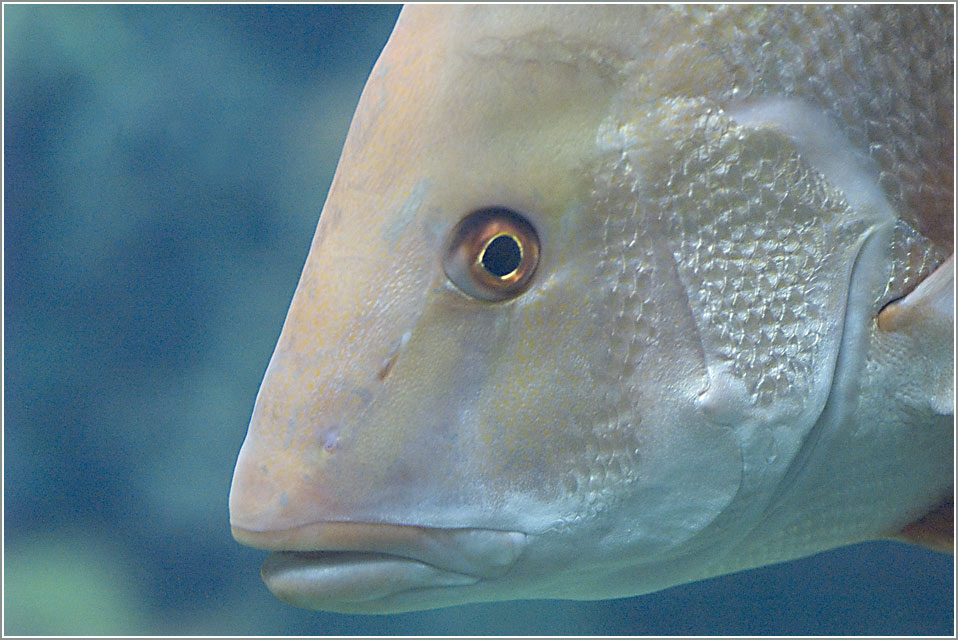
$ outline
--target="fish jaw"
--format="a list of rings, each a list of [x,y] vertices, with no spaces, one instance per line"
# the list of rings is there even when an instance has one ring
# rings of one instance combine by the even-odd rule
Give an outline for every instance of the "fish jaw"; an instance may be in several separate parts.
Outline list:
[[[474,585],[479,579],[475,577],[443,570],[425,563],[383,554],[347,552],[278,552],[270,554],[262,568],[261,575],[268,588],[275,596],[291,605],[303,608],[342,613],[388,613],[408,610],[408,606],[390,607],[389,602],[414,594],[419,598],[433,591]]]
[[[392,601],[422,597],[424,591],[433,590],[432,599],[442,591],[474,585],[483,580],[501,576],[511,568],[526,546],[527,536],[520,532],[463,528],[445,529],[374,523],[344,522],[319,522],[290,529],[258,532],[236,527],[232,529],[235,539],[247,545],[273,551],[263,565],[262,576],[270,591],[282,600],[299,607],[354,613],[388,613]],[[444,598],[456,597],[448,592]]]

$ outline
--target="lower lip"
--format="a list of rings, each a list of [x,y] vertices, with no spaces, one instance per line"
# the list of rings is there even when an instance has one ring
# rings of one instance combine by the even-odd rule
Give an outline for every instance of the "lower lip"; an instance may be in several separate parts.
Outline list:
[[[336,551],[317,551],[313,552],[281,551],[270,554],[262,566],[261,574],[267,586],[276,596],[292,605],[312,609],[335,608],[337,604],[361,603],[378,600],[400,593],[417,589],[465,586],[477,583],[480,578],[440,569],[413,559],[370,552]]]

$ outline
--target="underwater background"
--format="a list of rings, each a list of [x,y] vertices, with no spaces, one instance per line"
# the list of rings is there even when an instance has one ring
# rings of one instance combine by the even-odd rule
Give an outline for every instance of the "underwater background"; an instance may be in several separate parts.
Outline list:
[[[9,634],[207,635],[332,634],[787,634],[952,635],[954,622],[954,558],[896,543],[869,543],[635,598],[595,602],[541,601],[496,603],[390,616],[354,616],[295,610],[271,596],[258,576],[266,553],[238,545],[229,534],[227,500],[231,475],[257,390],[292,296],[360,91],[400,9],[395,5],[364,6],[232,5],[5,5],[3,9],[5,114],[4,249],[4,633]]]

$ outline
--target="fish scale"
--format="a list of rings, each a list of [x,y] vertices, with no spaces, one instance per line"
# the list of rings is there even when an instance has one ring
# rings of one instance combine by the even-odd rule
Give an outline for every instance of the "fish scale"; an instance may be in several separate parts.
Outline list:
[[[736,67],[734,100],[747,100],[749,96],[776,94],[811,100],[838,123],[853,145],[866,151],[880,169],[879,181],[887,197],[908,223],[951,251],[953,247],[952,172],[942,165],[942,159],[953,156],[953,40],[951,8],[944,5],[870,7],[866,5],[847,5],[795,11],[783,5],[756,12],[752,21],[741,21],[738,15],[706,9],[695,34]],[[929,37],[902,42],[898,33],[926,33]],[[721,102],[732,98],[732,89],[714,97]],[[834,15],[820,20],[820,11]],[[868,90],[881,85],[880,93]],[[715,42],[716,35],[722,35],[721,44]]]

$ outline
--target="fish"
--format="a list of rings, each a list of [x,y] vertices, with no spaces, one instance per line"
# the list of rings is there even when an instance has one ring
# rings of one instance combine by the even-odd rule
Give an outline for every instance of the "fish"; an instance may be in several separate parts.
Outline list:
[[[637,595],[874,539],[895,539],[953,552],[954,404],[953,5],[427,5],[405,6],[362,93],[286,319],[257,396],[229,491],[230,527],[237,542],[270,552],[260,571],[269,591],[293,606],[343,613],[380,614],[513,599],[603,599]]]

